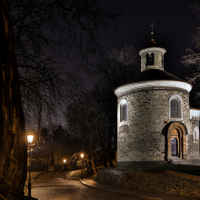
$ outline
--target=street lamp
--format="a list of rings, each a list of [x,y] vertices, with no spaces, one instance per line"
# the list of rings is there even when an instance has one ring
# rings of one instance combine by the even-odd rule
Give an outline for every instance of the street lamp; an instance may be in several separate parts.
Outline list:
[[[31,198],[31,143],[33,142],[34,136],[32,133],[28,133],[30,134],[27,134],[28,148],[29,152],[28,150],[29,153],[28,154],[29,168],[29,175],[28,190],[28,196],[30,200]]]
[[[65,180],[65,169],[66,159],[63,159],[64,164],[63,168],[64,178]]]
[[[82,152],[81,156],[82,160],[82,181],[83,179],[83,160],[84,154]]]

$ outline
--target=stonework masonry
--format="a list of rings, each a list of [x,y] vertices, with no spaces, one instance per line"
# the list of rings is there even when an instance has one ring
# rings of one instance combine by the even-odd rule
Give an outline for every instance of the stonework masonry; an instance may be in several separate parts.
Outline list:
[[[166,136],[163,131],[165,127],[169,123],[173,121],[177,121],[182,122],[185,126],[187,130],[186,141],[191,142],[192,135],[190,126],[189,105],[189,95],[187,91],[183,90],[177,90],[177,88],[151,87],[153,88],[147,88],[140,90],[136,90],[118,97],[118,162],[143,161],[162,161],[166,160]],[[182,118],[170,118],[169,113],[170,106],[169,101],[172,95],[176,94],[180,96],[182,100]],[[119,110],[120,111],[119,107],[121,99],[125,99],[128,103],[128,120],[124,122],[120,122],[119,115],[120,115]],[[186,145],[186,155],[193,150]]]

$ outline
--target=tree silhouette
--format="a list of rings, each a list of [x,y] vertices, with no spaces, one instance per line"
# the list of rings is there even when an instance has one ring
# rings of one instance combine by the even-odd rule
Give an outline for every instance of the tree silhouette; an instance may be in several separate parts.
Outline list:
[[[56,114],[56,110],[62,103],[61,99],[65,98],[64,92],[68,82],[70,81],[69,71],[72,71],[71,67],[73,61],[78,67],[87,65],[91,54],[102,53],[102,47],[99,41],[101,30],[106,30],[109,26],[113,26],[117,16],[121,15],[118,9],[114,9],[102,4],[100,0],[70,0],[66,1],[60,0],[42,0],[38,1],[16,0],[7,0],[9,1],[14,37],[14,43],[17,66],[19,70],[20,82],[23,106],[26,119],[26,122],[33,122],[34,118],[39,125],[50,120],[52,116]]]
[[[13,44],[12,37],[12,33],[7,2],[6,0],[1,0],[0,3],[1,8],[0,21],[0,68],[0,85],[1,89],[0,108],[1,117],[0,144],[0,177],[1,181],[0,185],[1,189],[0,192],[1,196],[6,198],[17,199],[21,199],[21,196],[23,196],[23,190],[24,184],[26,177],[26,147],[24,127],[24,121],[21,100],[19,84],[19,80],[17,68],[15,64]]]
[[[119,50],[113,50],[108,56],[102,57],[97,65],[92,72],[98,79],[96,78],[92,88],[88,91],[84,90],[79,90],[70,97],[71,102],[67,107],[65,114],[66,119],[68,124],[69,132],[75,135],[77,140],[83,145],[76,148],[83,151],[95,159],[95,155],[101,152],[101,156],[104,161],[105,167],[108,160],[110,166],[112,166],[111,153],[113,149],[117,149],[117,103],[117,99],[113,91],[115,88],[126,83],[130,80],[136,75],[140,72],[139,63],[139,57],[137,52],[135,48],[131,46],[126,46]]]
[[[183,60],[182,62],[187,70],[188,70],[188,73],[186,78],[192,85],[193,83],[193,88],[190,94],[190,105],[193,107],[200,108],[199,104],[200,102],[200,58],[200,9],[199,5],[194,5],[189,7],[192,9],[190,10],[196,13],[197,17],[197,26],[195,30],[193,32],[191,38],[191,43],[193,46],[193,48],[186,49],[186,54],[187,55],[183,56]]]

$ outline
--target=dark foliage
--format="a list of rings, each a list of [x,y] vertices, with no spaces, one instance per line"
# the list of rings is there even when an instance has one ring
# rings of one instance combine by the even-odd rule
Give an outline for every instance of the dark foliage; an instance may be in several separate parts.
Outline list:
[[[110,166],[112,166],[112,162],[110,156],[111,151],[117,148],[117,137],[116,133],[117,121],[117,100],[115,95],[113,91],[116,87],[126,83],[128,80],[132,79],[135,75],[139,73],[139,59],[138,55],[136,51],[133,47],[126,46],[119,51],[115,50],[107,57],[103,57],[99,63],[96,67],[92,72],[98,78],[93,85],[93,88],[89,91],[83,91],[79,90],[71,102],[68,106],[65,114],[69,129],[70,132],[73,133],[82,144],[81,149],[85,152],[92,157],[98,152],[101,151],[101,156],[105,161],[105,167],[108,160]]]

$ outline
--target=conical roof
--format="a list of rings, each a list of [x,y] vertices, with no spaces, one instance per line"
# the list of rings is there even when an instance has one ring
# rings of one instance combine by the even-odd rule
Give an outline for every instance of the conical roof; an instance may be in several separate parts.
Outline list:
[[[154,47],[158,47],[158,46],[154,39],[151,39],[147,46],[145,47],[147,48]]]
[[[127,82],[127,83],[131,83],[147,81],[162,80],[171,80],[185,82],[184,80],[174,75],[173,75],[170,73],[163,70],[157,69],[148,69],[150,70],[145,70],[138,75],[134,77],[134,78]]]
[[[142,72],[138,75],[136,76],[125,84],[118,87],[114,90],[116,96],[118,96],[126,94],[127,92],[129,93],[134,90],[137,89],[141,90],[142,88],[155,87],[160,86],[158,87],[176,88],[185,90],[189,92],[191,91],[192,87],[192,85],[182,79],[163,70],[157,69],[150,69]]]

